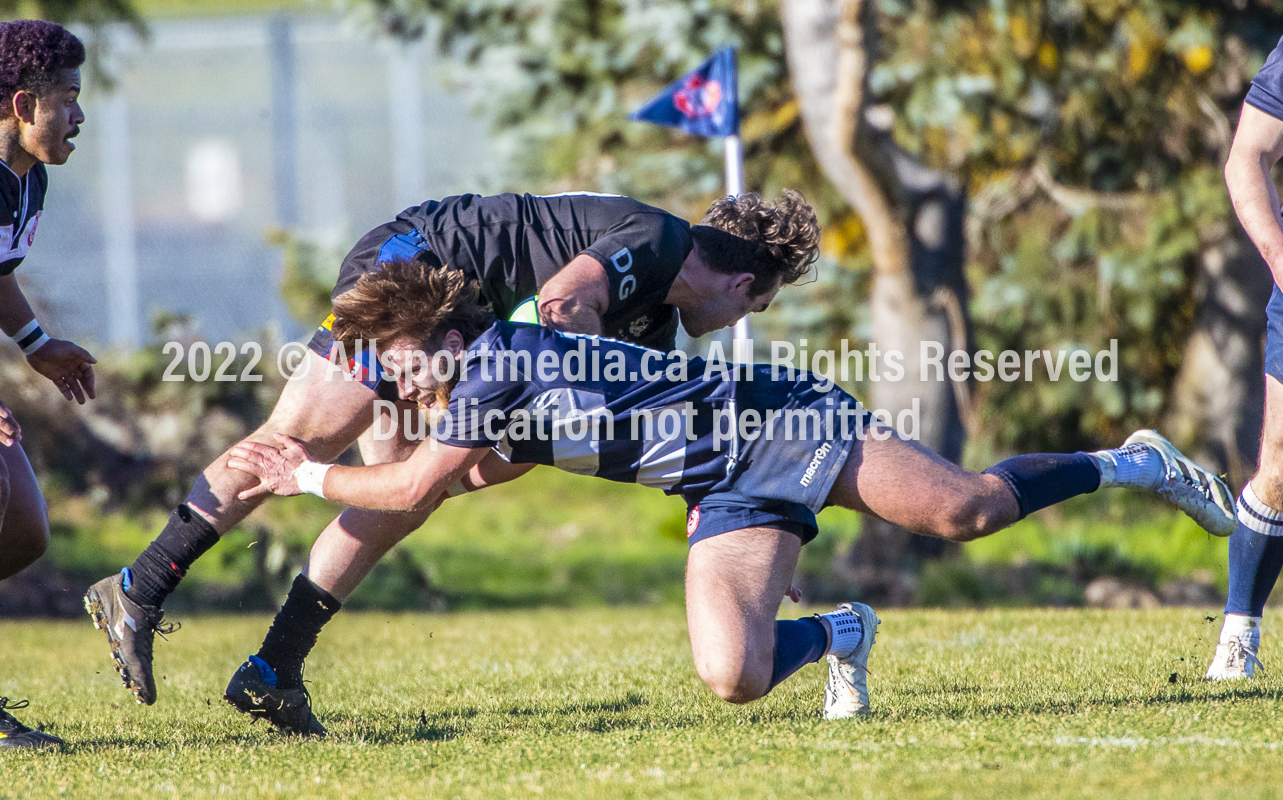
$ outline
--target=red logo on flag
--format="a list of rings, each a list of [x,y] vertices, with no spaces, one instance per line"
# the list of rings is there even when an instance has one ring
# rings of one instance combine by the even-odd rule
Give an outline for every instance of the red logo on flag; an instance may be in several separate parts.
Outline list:
[[[721,103],[722,89],[720,82],[706,79],[702,76],[696,74],[688,77],[684,85],[673,96],[673,101],[677,109],[690,120],[711,115]]]
[[[686,529],[688,538],[692,536],[696,531],[698,527],[700,519],[700,513],[699,506],[697,505],[690,510],[688,517]]]

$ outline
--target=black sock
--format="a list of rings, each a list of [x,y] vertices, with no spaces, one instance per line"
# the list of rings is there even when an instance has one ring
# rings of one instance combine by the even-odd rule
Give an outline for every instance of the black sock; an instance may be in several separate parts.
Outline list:
[[[215,528],[198,513],[185,504],[177,507],[172,513],[166,526],[153,542],[141,553],[126,574],[125,592],[130,599],[139,604],[159,607],[177,586],[192,563],[217,543],[221,537]]]
[[[315,644],[321,630],[341,607],[341,602],[301,574],[296,577],[285,602],[275,618],[257,655],[277,673],[277,688],[288,689],[302,688],[302,665]]]
[[[985,471],[1004,480],[1015,496],[1018,503],[1021,519],[1036,511],[1078,495],[1095,491],[1100,486],[1101,474],[1095,458],[1082,452],[1073,454],[1026,454],[1005,460]]]

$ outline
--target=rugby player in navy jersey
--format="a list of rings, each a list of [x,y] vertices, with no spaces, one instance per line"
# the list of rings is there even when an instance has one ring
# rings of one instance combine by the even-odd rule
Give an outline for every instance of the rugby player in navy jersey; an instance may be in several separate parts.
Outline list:
[[[1283,230],[1278,193],[1272,177],[1273,168],[1283,156],[1283,40],[1281,40],[1249,87],[1225,170],[1227,186],[1239,220],[1271,270],[1274,284],[1267,306],[1267,329],[1265,341],[1266,403],[1258,471],[1244,487],[1237,504],[1238,526],[1229,539],[1229,589],[1220,638],[1206,677],[1213,680],[1250,678],[1259,664],[1260,628],[1264,607],[1283,566],[1283,382],[1283,269]]]
[[[1186,459],[1155,431],[1138,431],[1120,448],[1093,453],[1021,455],[978,474],[967,472],[875,421],[848,393],[811,374],[786,375],[764,365],[734,373],[723,364],[679,358],[629,344],[493,319],[465,278],[399,262],[363,278],[334,304],[336,339],[371,338],[386,343],[382,359],[398,372],[399,396],[430,406],[437,416],[428,439],[400,463],[351,468],[313,462],[301,442],[277,436],[282,449],[252,441],[233,447],[230,465],[262,480],[244,495],[313,493],[351,506],[373,510],[429,512],[448,496],[487,485],[492,475],[541,464],[617,481],[638,483],[683,496],[688,505],[687,620],[697,673],[718,696],[734,704],[755,701],[806,664],[828,656],[830,671],[823,710],[828,719],[854,716],[868,710],[866,667],[879,619],[868,606],[853,602],[812,618],[776,621],[779,605],[790,586],[801,546],[817,534],[815,513],[828,504],[872,514],[917,532],[964,542],[991,534],[1038,510],[1101,487],[1124,486],[1155,491],[1213,533],[1227,536],[1234,526],[1231,497],[1223,482]],[[225,694],[229,704],[289,732],[324,735],[301,682],[302,664],[323,627],[374,561],[401,538],[390,530],[359,541],[327,532],[315,545],[306,575],[300,575],[259,650],[234,675]],[[398,304],[396,297],[435,297],[431,304]],[[355,544],[365,549],[365,558],[350,558]],[[347,563],[347,572],[331,572],[326,566]]]
[[[629,198],[607,195],[464,195],[426,202],[364,236],[344,260],[333,296],[336,303],[363,277],[395,258],[410,259],[432,270],[452,270],[478,282],[485,300],[503,319],[523,311],[554,330],[609,336],[667,350],[673,347],[678,321],[694,337],[731,325],[751,312],[764,310],[782,285],[804,276],[817,254],[819,232],[814,212],[798,194],[788,191],[775,203],[750,193],[716,202],[698,226]],[[206,470],[154,542],[127,569],[92,586],[84,599],[96,626],[106,631],[116,668],[139,702],[151,704],[156,698],[152,666],[153,633],[161,622],[163,601],[174,590],[190,565],[265,498],[239,496],[254,483],[249,475],[229,468],[225,453]],[[371,432],[379,413],[376,400],[397,400],[396,384],[385,380],[369,349],[335,348],[330,318],[315,332],[300,371],[291,379],[267,422],[248,440],[271,443],[280,432],[305,442],[317,458],[331,461],[356,440],[366,465],[404,460],[417,445],[402,434],[376,441]],[[428,512],[417,510],[397,514],[345,513],[325,530],[360,539],[407,535],[423,524]],[[432,302],[409,293],[389,300],[388,315],[423,305],[422,313],[433,313]]]
[[[42,21],[0,22],[0,328],[20,346],[32,368],[52,381],[65,398],[82,403],[94,397],[93,356],[71,342],[51,338],[43,331],[13,274],[32,246],[44,205],[48,177],[44,166],[66,164],[84,116],[79,105],[80,67],[86,58],[82,42],[59,25]],[[22,431],[7,408],[0,406],[0,579],[14,575],[38,559],[48,547],[49,533],[46,502],[19,441]],[[60,746],[60,739],[24,726],[5,710],[25,706],[0,696],[0,747],[46,748]]]

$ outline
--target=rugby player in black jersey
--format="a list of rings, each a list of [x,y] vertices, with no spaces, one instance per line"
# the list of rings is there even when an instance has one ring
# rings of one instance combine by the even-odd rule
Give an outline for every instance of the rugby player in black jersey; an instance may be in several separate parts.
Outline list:
[[[476,288],[460,277],[401,262],[366,277],[335,303],[335,335],[344,342],[365,335],[385,342],[384,361],[396,369],[401,397],[436,406],[430,437],[403,463],[351,468],[311,462],[302,446],[282,435],[277,447],[249,441],[233,448],[231,465],[262,477],[263,484],[245,493],[314,494],[365,509],[431,511],[456,488],[488,485],[490,470],[545,464],[579,474],[650,486],[681,496],[688,504],[687,622],[697,673],[718,696],[734,704],[755,701],[806,664],[828,657],[830,671],[823,712],[829,720],[868,712],[867,662],[879,619],[867,605],[852,602],[810,619],[776,620],[802,545],[818,534],[815,513],[830,504],[878,516],[918,532],[964,542],[989,535],[1038,510],[1098,488],[1118,486],[1154,491],[1219,536],[1234,530],[1232,497],[1221,480],[1189,461],[1154,431],[1137,431],[1122,447],[1093,453],[1019,455],[976,475],[947,462],[916,442],[902,440],[827,378],[764,366],[733,370],[715,361],[679,358],[617,341],[556,333],[537,326],[495,321],[476,300]],[[302,685],[302,663],[326,622],[373,561],[364,561],[339,578],[315,570],[319,549],[345,546],[322,536],[313,550],[312,571],[296,579],[295,587],[316,583],[327,595],[290,594],[257,653],[235,673],[224,696],[234,707],[295,734],[325,735]],[[435,313],[387,313],[390,299],[410,288],[422,296],[436,296]],[[382,554],[397,541],[392,537],[363,541],[365,548]]]
[[[35,370],[51,380],[65,397],[81,403],[94,397],[93,356],[71,342],[51,338],[42,330],[13,273],[31,248],[44,204],[48,178],[44,165],[61,165],[67,162],[84,116],[78,102],[80,82],[79,68],[86,58],[83,43],[59,25],[41,21],[0,22],[0,329],[15,340]],[[21,444],[21,430],[9,410],[0,404],[0,523],[0,579],[14,575],[39,558],[47,549],[49,533],[46,503]],[[60,739],[24,726],[5,710],[25,706],[0,696],[0,747],[57,747]]]
[[[333,297],[341,297],[362,277],[394,259],[408,259],[436,270],[457,270],[476,282],[493,311],[503,319],[524,311],[554,330],[608,336],[667,350],[673,348],[678,322],[694,337],[732,325],[749,313],[765,309],[782,285],[803,277],[818,254],[819,232],[814,212],[798,194],[787,191],[773,203],[751,193],[716,201],[698,226],[627,197],[594,194],[457,196],[416,206],[364,236],[344,259]],[[84,601],[97,627],[106,631],[117,671],[141,704],[156,700],[152,666],[153,633],[161,622],[161,606],[193,562],[264,500],[262,495],[243,500],[240,494],[254,485],[253,477],[229,467],[226,453],[209,466],[162,531],[131,566],[91,587]],[[278,433],[305,442],[316,458],[330,462],[356,440],[366,465],[405,460],[417,445],[402,433],[378,441],[372,426],[397,425],[374,401],[397,401],[396,382],[386,380],[370,349],[335,348],[329,318],[315,331],[300,370],[292,377],[266,424],[247,439],[271,444]],[[407,535],[425,522],[427,510],[385,514],[351,509],[332,522],[322,534],[350,541],[349,556],[359,561],[361,540]],[[388,314],[399,314],[425,301],[410,294],[389,299]],[[306,581],[296,584],[290,595],[324,601],[328,594]],[[340,558],[325,565],[336,575],[349,568]]]

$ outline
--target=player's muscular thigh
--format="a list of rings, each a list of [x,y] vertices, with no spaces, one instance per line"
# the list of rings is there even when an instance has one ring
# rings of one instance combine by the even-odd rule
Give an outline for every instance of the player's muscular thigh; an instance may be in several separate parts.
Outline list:
[[[278,433],[289,435],[304,442],[313,458],[322,461],[329,461],[336,457],[373,424],[376,395],[372,390],[345,374],[322,357],[309,351],[307,355],[307,368],[302,377],[295,377],[288,382],[267,422],[247,438],[275,445],[273,434]]]
[[[427,421],[418,417],[421,413],[415,404],[405,401],[398,401],[390,408],[382,405],[372,413],[373,424],[362,433],[357,440],[363,463],[367,466],[405,461],[412,454],[427,434]],[[377,438],[376,431],[380,434]]]

